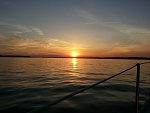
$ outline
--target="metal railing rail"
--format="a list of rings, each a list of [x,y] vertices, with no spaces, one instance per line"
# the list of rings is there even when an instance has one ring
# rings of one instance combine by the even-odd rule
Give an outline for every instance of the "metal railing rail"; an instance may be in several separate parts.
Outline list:
[[[140,73],[140,66],[141,64],[145,64],[150,63],[150,62],[146,62],[142,63],[138,63],[135,65],[127,69],[126,69],[123,71],[109,77],[100,81],[86,87],[78,90],[68,95],[57,100],[52,102],[40,107],[26,113],[41,113],[45,111],[49,108],[61,102],[74,96],[82,92],[84,92],[84,91],[89,89],[102,83],[119,75],[123,73],[128,71],[129,70],[130,70],[135,67],[137,67],[137,71],[136,86],[136,103],[135,101],[136,105],[136,110],[135,110],[136,112],[134,113],[138,113],[139,105],[139,87]]]
[[[150,62],[144,62],[142,63],[138,63],[136,64],[137,68],[137,72],[136,81],[136,91],[135,104],[135,113],[139,113],[139,89],[140,75],[140,65],[150,63]]]

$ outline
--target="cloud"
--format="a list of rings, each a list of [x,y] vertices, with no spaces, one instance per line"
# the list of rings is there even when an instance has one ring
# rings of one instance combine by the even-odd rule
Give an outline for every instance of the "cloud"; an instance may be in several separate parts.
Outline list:
[[[40,35],[44,35],[43,31],[40,29],[36,27],[31,27],[32,31],[33,31]]]
[[[83,23],[88,25],[93,24],[99,24],[99,22],[86,22],[88,23]]]
[[[119,24],[109,25],[109,26],[114,29],[125,34],[131,35],[134,34],[150,34],[150,30],[148,29],[137,26],[127,25],[129,24],[117,23]]]
[[[79,17],[82,17],[84,19],[93,21],[97,21],[97,19],[93,14],[83,10],[78,10]]]
[[[22,54],[26,55],[26,54],[30,55],[35,54],[33,55],[38,54],[44,55],[54,53],[54,52],[57,53],[65,51],[68,51],[72,46],[73,45],[68,42],[64,41],[50,38],[44,38],[40,39],[34,38],[28,38],[22,37],[18,35],[5,36],[1,34],[0,35],[0,54]]]
[[[81,17],[83,20],[84,18],[84,23],[82,24],[88,24],[86,25],[94,24],[98,24],[102,22],[95,16],[93,14],[83,10],[79,10],[78,13],[80,18]]]
[[[92,13],[82,10],[80,10],[79,12],[78,10],[79,16],[80,17],[84,19],[84,21],[87,21],[83,24],[90,24],[88,25],[93,24],[97,24],[109,27],[106,25],[109,24],[117,24],[121,22],[119,21],[114,21],[106,22],[103,18],[97,17],[97,16],[92,14]]]
[[[93,40],[89,41],[89,46],[93,49],[88,51],[91,51],[89,52],[95,51],[93,54],[95,53],[96,56],[102,55],[103,56],[149,56],[150,51],[149,47],[150,49],[149,41],[150,43],[150,29],[135,25],[131,24],[130,25],[127,23],[115,20],[109,21],[105,20],[100,17],[97,17],[87,12],[82,11],[81,13],[80,11],[80,18],[81,16],[84,20],[84,24],[87,25],[86,27],[94,29],[93,31],[88,31],[96,34],[92,35],[91,34],[92,39]],[[98,30],[97,31],[97,32],[94,31]],[[90,45],[91,43],[91,47]]]
[[[17,28],[17,29],[22,31],[25,32],[32,32],[31,29],[25,26],[17,25],[9,25],[16,28]]]
[[[28,26],[14,24],[4,23],[5,22],[0,22],[0,33],[7,34],[19,34],[32,35],[36,35],[34,34],[39,35],[44,35],[43,31],[39,28],[38,27]]]
[[[5,31],[9,33],[13,33],[14,31],[23,32],[32,32],[30,28],[27,27],[22,25],[10,24],[2,22],[0,22],[0,29],[5,29]]]
[[[30,45],[35,45],[35,41],[33,41],[33,40],[28,38],[28,39],[20,37],[20,36],[15,35],[11,36],[6,36],[8,37],[1,35],[0,38],[1,42],[0,43],[0,47],[5,47],[5,49],[10,48],[24,48]]]
[[[92,22],[84,23],[88,25],[94,25],[91,27],[96,27],[94,28],[99,29],[99,35],[96,39],[95,37],[96,42],[91,46],[98,48],[99,52],[103,53],[104,56],[109,56],[113,55],[115,56],[119,55],[130,56],[140,56],[140,55],[140,53],[142,53],[141,56],[146,56],[144,53],[144,52],[148,54],[147,55],[148,56],[149,55],[148,52],[150,52],[150,49],[146,49],[150,47],[148,43],[150,42],[150,29],[145,28],[140,26],[130,25],[129,24],[117,21],[112,21],[108,22],[104,20],[96,18],[95,19],[93,15],[93,19],[92,17],[88,18],[92,20],[90,21]],[[94,20],[96,20],[97,21],[92,21]],[[88,16],[83,16],[86,17]],[[93,37],[93,39],[92,42],[94,39]],[[94,26],[95,25],[97,26]],[[96,48],[95,49],[96,51]]]
[[[140,28],[128,27],[129,28],[121,29],[120,31],[127,34],[131,35],[132,34],[150,34],[150,30],[145,29],[143,28],[144,29]]]
[[[99,28],[105,27],[105,30],[110,31],[123,33],[128,35],[135,34],[150,34],[150,30],[139,26],[131,25],[128,24],[120,21],[120,20],[114,18],[110,21],[106,21],[107,19],[105,21],[105,18],[101,18],[100,16],[97,16],[92,13],[82,10],[79,10],[78,13],[79,17],[83,18],[84,20],[84,24],[91,25],[95,24],[96,26],[96,24],[99,25]]]

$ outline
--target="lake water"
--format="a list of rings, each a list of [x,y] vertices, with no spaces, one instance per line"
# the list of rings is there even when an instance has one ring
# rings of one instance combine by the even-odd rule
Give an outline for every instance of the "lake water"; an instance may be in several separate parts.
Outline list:
[[[108,77],[134,65],[137,63],[148,62],[143,60],[127,60],[93,59],[88,59],[66,58],[0,58],[0,113],[25,113],[29,111],[44,105],[53,101],[69,94],[77,90],[85,87]],[[136,68],[131,70],[93,88],[79,94],[52,107],[44,112],[45,113],[100,113],[121,113],[134,112],[135,108],[135,88]],[[150,64],[141,65],[140,102],[141,106],[147,98],[148,94],[150,91]]]

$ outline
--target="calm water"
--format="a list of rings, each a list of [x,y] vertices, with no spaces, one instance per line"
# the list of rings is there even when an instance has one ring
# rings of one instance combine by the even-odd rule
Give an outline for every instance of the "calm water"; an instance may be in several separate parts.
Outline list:
[[[139,62],[146,62],[143,60],[117,60],[85,59],[72,59],[62,58],[64,59],[56,58],[0,58],[0,113],[25,113],[31,110],[46,104],[66,95],[71,93],[81,88],[85,87],[119,72]],[[135,100],[135,82],[136,68],[135,68],[111,80],[84,92],[78,95],[60,103],[45,111],[45,113],[49,113],[51,110],[51,113],[106,113],[121,113],[134,112],[135,106],[134,104]],[[141,66],[141,72],[140,95],[140,105],[147,99],[148,92],[150,91],[150,64],[146,64]]]

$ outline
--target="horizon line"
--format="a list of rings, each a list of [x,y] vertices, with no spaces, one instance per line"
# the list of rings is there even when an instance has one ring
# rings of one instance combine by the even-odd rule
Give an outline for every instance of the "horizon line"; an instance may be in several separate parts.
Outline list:
[[[79,58],[92,59],[141,59],[150,60],[150,57],[130,57],[132,56],[126,57],[119,57],[121,56],[117,57],[119,56],[113,57],[89,57],[91,56],[85,57],[72,57],[58,56],[36,56],[22,55],[0,55],[0,57],[18,57],[22,58],[20,57],[27,58]]]

